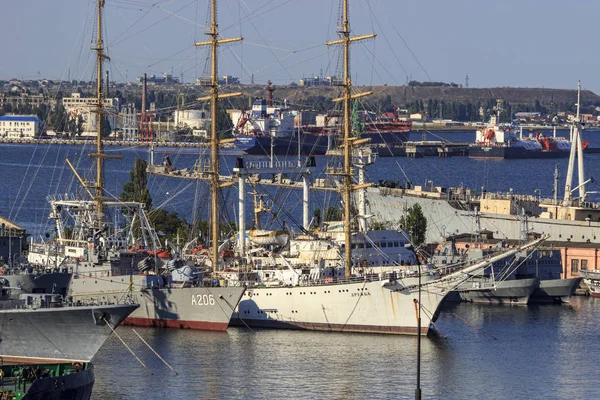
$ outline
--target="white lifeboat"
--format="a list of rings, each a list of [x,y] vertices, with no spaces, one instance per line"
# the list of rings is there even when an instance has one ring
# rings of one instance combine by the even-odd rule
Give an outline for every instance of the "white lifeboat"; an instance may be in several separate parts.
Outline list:
[[[284,246],[288,243],[289,239],[289,232],[284,230],[271,230],[253,229],[248,232],[248,236],[251,242],[257,245],[264,246],[274,245],[277,246]]]

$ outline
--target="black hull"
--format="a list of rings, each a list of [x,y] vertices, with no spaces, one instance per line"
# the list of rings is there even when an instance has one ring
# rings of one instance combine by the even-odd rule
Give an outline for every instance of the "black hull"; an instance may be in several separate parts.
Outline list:
[[[485,146],[469,146],[469,158],[488,159],[546,159],[569,158],[569,151],[533,151],[520,147]]]
[[[90,400],[95,380],[93,365],[89,364],[85,370],[78,372],[73,372],[67,373],[61,372],[56,376],[48,376],[32,380],[33,378],[12,380],[12,385],[8,386],[4,384],[0,390],[5,390],[5,394],[9,390],[20,393],[27,393],[23,396],[23,400]],[[71,364],[66,364],[57,367],[56,365],[41,365],[29,366],[34,369],[45,370],[51,371],[55,373],[58,367],[62,371],[71,368]]]
[[[329,149],[335,149],[337,145],[335,137],[328,134],[305,134],[301,134],[300,150],[298,144],[297,134],[292,137],[284,138],[279,138],[243,136],[236,136],[235,146],[247,154],[254,155],[269,155],[294,156],[300,154],[304,156],[313,155],[325,155]],[[380,132],[376,133],[363,133],[360,137],[369,138],[372,145],[384,145],[401,150],[398,146],[407,141],[410,132]]]

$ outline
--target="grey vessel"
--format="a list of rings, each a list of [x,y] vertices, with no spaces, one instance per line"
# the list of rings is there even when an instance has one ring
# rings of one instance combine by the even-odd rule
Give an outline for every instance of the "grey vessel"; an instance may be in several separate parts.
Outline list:
[[[464,301],[478,303],[508,304],[549,303],[568,303],[580,282],[580,278],[561,279],[562,269],[562,259],[560,251],[553,248],[544,247],[536,249],[517,252],[512,259],[494,263],[487,269],[479,273],[457,287],[448,297],[448,301]],[[490,256],[507,246],[503,241],[495,241],[493,245],[489,243],[475,243],[471,249],[468,244],[464,250],[457,251],[454,238],[448,242],[430,260],[440,267],[458,265],[467,260],[475,260]]]
[[[90,361],[111,333],[138,305],[134,304],[118,305],[78,306],[66,303],[61,295],[27,294],[21,296],[20,300],[6,299],[0,300],[0,395],[13,399],[23,399],[90,400],[95,377],[93,366]]]
[[[577,115],[573,124],[573,146],[570,146],[568,169],[565,181],[564,198],[558,199],[558,169],[555,170],[553,198],[541,198],[537,196],[515,194],[512,190],[502,193],[481,192],[468,188],[449,188],[431,185],[417,186],[410,183],[385,182],[377,187],[367,188],[367,201],[374,219],[392,228],[397,228],[400,224],[400,220],[408,208],[416,204],[420,205],[429,222],[425,240],[430,243],[440,243],[450,236],[480,230],[487,230],[495,233],[504,239],[521,240],[524,231],[549,236],[548,241],[600,244],[600,203],[592,202],[587,199],[586,185],[593,179],[585,180],[585,174],[581,134],[582,124],[578,106]],[[579,179],[578,185],[573,182],[576,159]]]

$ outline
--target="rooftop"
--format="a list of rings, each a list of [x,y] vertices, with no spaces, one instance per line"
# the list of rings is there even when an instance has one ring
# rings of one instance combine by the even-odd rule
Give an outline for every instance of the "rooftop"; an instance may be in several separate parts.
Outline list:
[[[10,115],[0,116],[0,121],[30,121],[34,122],[36,121],[40,121],[38,117],[32,116],[24,116]]]

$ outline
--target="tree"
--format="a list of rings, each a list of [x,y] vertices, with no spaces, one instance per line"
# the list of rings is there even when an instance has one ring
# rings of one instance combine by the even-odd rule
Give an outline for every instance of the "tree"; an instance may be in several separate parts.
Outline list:
[[[123,186],[123,191],[121,195],[121,201],[130,201],[143,203],[148,211],[152,206],[152,201],[151,196],[147,187],[148,178],[147,177],[147,162],[139,157],[138,159],[136,159],[133,167],[130,173],[130,181]]]
[[[324,221],[339,221],[343,219],[343,214],[341,210],[335,207],[331,206],[329,206],[325,211]]]
[[[149,216],[150,221],[156,232],[162,232],[163,236],[173,241],[178,237],[184,241],[188,240],[189,227],[188,223],[175,212],[171,212],[161,209],[152,209],[152,201],[150,193],[147,187],[148,180],[146,171],[147,165],[145,159],[137,158],[130,173],[130,181],[123,186],[123,191],[121,195],[121,200],[126,201],[139,202],[144,204]],[[139,226],[133,228],[139,231]]]
[[[421,206],[419,204],[415,204],[409,208],[408,208],[406,217],[403,216],[400,221],[403,228],[405,230],[410,234],[410,238],[412,243],[417,246],[422,244],[425,242],[425,238],[427,227],[427,219],[423,214]]]
[[[106,137],[110,136],[112,130],[111,125],[107,117],[105,116],[103,116],[101,136],[105,138]]]

